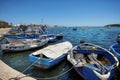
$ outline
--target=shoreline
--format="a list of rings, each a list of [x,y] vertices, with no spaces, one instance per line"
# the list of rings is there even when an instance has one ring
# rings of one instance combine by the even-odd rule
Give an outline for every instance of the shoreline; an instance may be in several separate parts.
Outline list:
[[[22,79],[19,80],[37,80],[29,76],[25,75],[18,71],[12,68],[5,63],[1,60],[0,61],[0,68],[1,66],[0,71],[0,80],[11,80],[15,79],[15,76],[16,78],[19,74],[21,76],[18,76]],[[5,34],[9,32],[11,28],[0,28],[0,40],[2,40],[4,34]]]
[[[0,35],[6,34],[6,33],[10,31],[11,28],[0,28]]]
[[[0,40],[4,39],[3,38],[3,35],[7,33],[12,29],[10,28],[0,28]]]

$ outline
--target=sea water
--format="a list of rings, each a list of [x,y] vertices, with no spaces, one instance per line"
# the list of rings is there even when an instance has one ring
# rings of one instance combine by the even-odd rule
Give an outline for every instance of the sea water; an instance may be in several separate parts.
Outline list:
[[[73,45],[74,47],[77,44],[79,44],[80,40],[84,40],[84,41],[98,45],[103,47],[107,49],[109,49],[110,45],[111,45],[116,42],[116,37],[120,32],[120,28],[118,27],[104,27],[100,26],[102,27],[77,27],[77,30],[75,31],[73,31],[73,27],[55,27],[47,28],[47,33],[53,34],[57,34],[62,33],[63,35],[63,39],[57,42],[57,43],[65,41],[70,41]],[[31,63],[29,61],[28,55],[33,52],[41,48],[37,48],[37,49],[22,52],[12,53],[3,54],[0,52],[1,59],[7,64],[13,68],[21,72],[25,70],[27,67],[31,65]],[[60,75],[61,74],[62,74],[71,68],[73,66],[66,60],[64,60],[64,61],[50,69],[46,70],[43,70],[38,68],[34,66],[32,66],[26,71],[23,73],[29,75],[36,78],[36,79],[45,78],[55,77]],[[83,80],[83,78],[78,75],[73,68],[72,70],[61,76],[56,78],[50,80]],[[119,71],[117,71],[113,79],[111,80],[119,80],[118,76],[120,76]],[[6,41],[4,40],[0,42],[2,43],[1,44]]]

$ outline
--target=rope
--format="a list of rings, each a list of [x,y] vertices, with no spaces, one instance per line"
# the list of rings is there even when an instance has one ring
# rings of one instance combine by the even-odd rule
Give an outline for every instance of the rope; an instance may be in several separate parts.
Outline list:
[[[61,74],[51,77],[47,78],[38,78],[35,77],[33,78],[41,80],[46,79],[52,79],[57,78],[67,73],[71,70],[73,69],[73,65],[71,68]]]
[[[22,74],[26,71],[38,61],[40,59],[38,59],[29,66],[25,69],[17,76],[13,78],[8,79],[11,80],[21,80],[19,79],[26,77],[27,76],[29,75],[27,75],[20,77],[19,77],[21,74],[22,72]]]
[[[51,77],[47,78],[41,78],[33,77],[33,78],[41,80],[42,79],[52,79],[57,78],[67,73],[71,70],[73,69],[73,65],[71,68],[61,74]],[[19,74],[19,75],[13,78],[8,79],[11,80],[20,80],[20,79],[28,76],[30,75],[24,75],[26,76],[18,77],[22,74]],[[37,59],[36,61],[29,66],[24,70],[20,73],[24,73],[26,71],[40,59]]]

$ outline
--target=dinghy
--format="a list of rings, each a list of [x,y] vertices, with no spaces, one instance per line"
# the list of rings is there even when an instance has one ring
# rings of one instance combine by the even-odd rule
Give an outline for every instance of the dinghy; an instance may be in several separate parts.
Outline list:
[[[115,73],[114,72],[115,69],[119,64],[118,60],[112,53],[105,49],[99,46],[93,44],[82,42],[80,42],[80,44],[72,48],[68,53],[68,54],[67,58],[70,63],[74,66],[74,68],[78,74],[79,74],[86,80],[109,80],[113,77]]]
[[[2,52],[5,52],[3,53],[11,51],[12,52],[23,51],[35,48],[43,46],[48,43],[48,40],[46,39],[38,39],[40,40],[36,39],[38,40],[29,40],[21,42],[17,42],[6,44],[2,44],[1,47]]]
[[[120,43],[114,43],[116,44],[112,44],[110,47],[110,51],[114,53],[115,55],[116,56],[117,56],[120,61]]]
[[[119,60],[120,62],[120,33],[117,37],[116,41],[117,43],[112,44],[109,49],[109,50],[115,54],[115,55]]]
[[[57,64],[66,58],[67,54],[68,51],[72,48],[72,44],[70,42],[66,41],[67,42],[64,42],[52,45],[46,47],[35,52],[30,54],[29,57],[30,62],[35,63],[34,65],[40,68],[45,69],[51,68],[53,66]]]

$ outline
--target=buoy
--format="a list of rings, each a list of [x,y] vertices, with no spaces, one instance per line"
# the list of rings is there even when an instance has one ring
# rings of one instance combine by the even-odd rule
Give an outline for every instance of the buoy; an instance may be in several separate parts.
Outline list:
[[[96,50],[98,48],[94,46],[93,45],[92,50]]]

